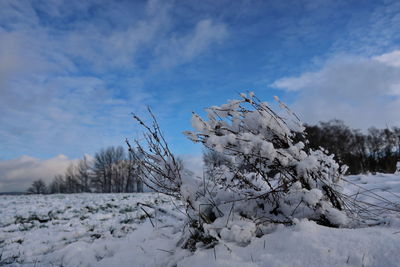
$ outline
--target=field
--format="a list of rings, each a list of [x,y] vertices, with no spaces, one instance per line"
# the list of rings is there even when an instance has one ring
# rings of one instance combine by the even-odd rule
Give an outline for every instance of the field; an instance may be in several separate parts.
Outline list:
[[[194,253],[178,248],[185,217],[179,203],[164,195],[149,193],[140,194],[83,194],[0,196],[0,265],[19,266],[206,266],[389,266],[399,266],[400,258],[400,218],[397,214],[384,218],[377,226],[352,229],[337,229],[324,227],[307,220],[298,221],[292,226],[272,226],[270,232],[260,238],[252,237],[250,243],[246,246],[227,241],[221,242],[213,249],[199,249]],[[379,174],[371,175],[348,176],[347,179],[387,199],[399,202],[400,184],[400,176]],[[357,193],[357,186],[346,189],[348,193]],[[371,195],[369,199],[378,204],[380,200]],[[238,230],[241,234],[246,234],[246,227]],[[363,198],[369,198],[363,194]]]

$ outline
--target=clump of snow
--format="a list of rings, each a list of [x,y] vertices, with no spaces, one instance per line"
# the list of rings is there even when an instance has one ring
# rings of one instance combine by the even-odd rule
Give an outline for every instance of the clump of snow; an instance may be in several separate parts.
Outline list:
[[[235,223],[231,223],[226,227],[222,229],[220,233],[221,239],[225,240],[226,241],[231,241],[235,242],[239,244],[248,244],[254,236],[255,235],[256,227],[254,223],[250,222],[240,221],[236,221]]]
[[[287,117],[282,117],[273,111],[266,102],[261,102],[252,94],[241,94],[241,100],[232,100],[225,104],[207,109],[207,120],[194,113],[192,119],[195,131],[185,133],[191,140],[202,143],[206,148],[213,151],[225,159],[222,164],[211,169],[205,181],[199,179],[194,189],[182,183],[181,190],[185,200],[189,199],[187,192],[190,191],[192,196],[187,206],[191,212],[190,220],[197,220],[200,225],[195,231],[203,231],[214,238],[235,241],[239,244],[249,242],[253,237],[262,235],[264,228],[273,223],[293,224],[293,220],[307,218],[322,224],[339,227],[346,226],[348,222],[347,214],[343,209],[343,204],[339,195],[342,189],[339,185],[343,173],[340,167],[335,161],[333,155],[328,155],[322,150],[305,150],[303,126],[294,113],[289,110],[286,105],[276,98],[281,108],[286,111]],[[238,222],[246,222],[245,226]]]
[[[309,205],[314,206],[320,201],[323,196],[323,194],[321,190],[315,188],[304,192],[303,200]]]

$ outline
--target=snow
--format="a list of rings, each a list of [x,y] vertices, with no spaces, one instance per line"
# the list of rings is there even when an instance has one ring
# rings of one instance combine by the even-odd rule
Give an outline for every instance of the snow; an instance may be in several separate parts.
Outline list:
[[[151,193],[140,194],[86,194],[52,195],[0,196],[0,265],[6,263],[22,263],[26,266],[126,266],[130,262],[138,266],[155,266],[165,259],[165,252],[173,249],[180,234],[174,226],[182,224],[183,216],[173,204],[170,197]],[[154,218],[149,220],[147,214]],[[110,265],[110,261],[116,263]]]
[[[400,243],[399,236],[393,233],[393,229],[379,227],[358,229],[334,229],[321,226],[306,220],[301,220],[297,225],[290,227],[280,227],[273,232],[260,238],[253,238],[248,246],[242,247],[232,243],[218,245],[213,249],[199,251],[179,262],[178,266],[231,266],[348,266],[398,266]]]
[[[275,224],[263,230],[264,235],[257,237],[254,223],[246,220],[232,220],[228,222],[221,218],[208,227],[225,226],[220,233],[218,245],[209,249],[199,248],[194,252],[179,248],[185,216],[180,203],[165,195],[152,193],[140,194],[86,194],[52,195],[0,196],[0,265],[17,266],[183,266],[327,266],[399,266],[400,258],[400,215],[394,215],[389,218],[382,218],[382,223],[376,226],[360,228],[331,228],[322,226],[306,219],[294,220],[295,225],[287,226]],[[348,194],[360,193],[359,185],[366,189],[367,194],[360,194],[359,199],[379,204],[381,200],[374,197],[373,193],[395,202],[400,202],[400,175],[390,174],[345,176],[345,179],[356,185],[343,184],[344,192]],[[313,189],[304,193],[303,199],[310,205],[316,204],[321,196],[319,189]],[[340,219],[340,215],[333,215],[336,219]]]

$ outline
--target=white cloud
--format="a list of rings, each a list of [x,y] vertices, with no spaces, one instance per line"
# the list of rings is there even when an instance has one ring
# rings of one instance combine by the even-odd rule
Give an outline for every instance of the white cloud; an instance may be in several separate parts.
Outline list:
[[[306,87],[311,82],[318,77],[318,73],[306,73],[304,74],[303,74],[299,77],[288,77],[282,78],[274,82],[271,86],[275,88],[279,88],[289,92],[292,91],[298,91]]]
[[[198,22],[195,27],[194,31],[179,37],[174,36],[167,41],[160,44],[158,48],[158,53],[161,57],[160,61],[162,67],[169,67],[188,62],[210,47],[211,45],[220,43],[228,37],[228,31],[226,25],[222,23],[215,22],[209,19],[205,19]]]
[[[56,174],[63,174],[68,166],[75,161],[63,155],[59,155],[55,157],[47,160],[41,160],[27,156],[22,156],[15,159],[0,161],[0,192],[25,191],[31,184],[35,180],[42,179],[48,184]]]
[[[116,9],[105,14],[103,18],[99,18],[99,21],[84,21],[77,23],[73,29],[65,34],[61,40],[66,43],[63,46],[64,52],[72,56],[77,57],[89,63],[93,69],[99,72],[103,72],[112,69],[121,69],[128,70],[134,68],[136,63],[136,57],[142,50],[151,49],[161,41],[162,33],[170,31],[170,13],[171,5],[158,1],[148,1],[145,7],[142,7],[142,14],[125,14],[126,10]]]
[[[173,62],[168,68],[192,60],[215,44],[221,42],[227,32],[224,24],[193,18],[193,25],[187,25],[184,30],[176,28],[172,2],[153,0],[147,2],[127,1],[118,4],[108,1],[68,1],[64,0],[50,1],[21,1],[5,0],[0,2],[0,114],[0,151],[12,151],[6,157],[13,157],[34,152],[41,156],[57,153],[72,155],[80,154],[84,152],[93,153],[102,146],[122,144],[125,137],[131,137],[135,127],[131,123],[131,112],[140,113],[150,101],[152,93],[144,90],[148,78],[154,74],[150,68],[164,60]],[[168,59],[158,52],[160,47],[167,47]]]
[[[392,66],[396,67],[400,67],[400,50],[395,50],[395,51],[378,56],[374,57],[374,59]]]
[[[292,105],[295,110],[305,122],[312,123],[337,118],[345,121],[353,127],[359,128],[395,126],[400,126],[400,86],[400,68],[393,62],[397,62],[398,51],[372,58],[346,57],[340,57],[330,60],[318,71],[304,73],[297,77],[286,77],[273,82],[272,87],[287,91],[297,91],[298,96]]]

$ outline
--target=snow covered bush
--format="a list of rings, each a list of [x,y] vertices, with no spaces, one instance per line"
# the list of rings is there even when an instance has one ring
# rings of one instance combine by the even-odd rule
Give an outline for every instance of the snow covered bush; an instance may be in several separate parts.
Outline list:
[[[292,224],[305,217],[323,225],[336,227],[345,226],[348,222],[348,217],[345,213],[339,183],[344,172],[335,161],[332,155],[328,155],[322,150],[305,150],[305,142],[304,128],[295,114],[276,98],[281,108],[286,114],[282,116],[273,111],[268,104],[259,100],[253,93],[241,94],[241,100],[232,100],[223,105],[210,107],[207,111],[207,120],[194,113],[191,121],[195,131],[184,132],[194,142],[201,143],[208,149],[225,159],[214,166],[203,178],[195,177],[181,166],[170,151],[153,116],[154,122],[152,127],[146,126],[140,119],[136,118],[147,130],[146,138],[148,146],[147,150],[137,141],[138,150],[144,155],[142,159],[143,172],[147,173],[144,183],[158,191],[178,197],[187,205],[188,224],[182,246],[186,248],[194,249],[201,243],[211,245],[220,239],[246,244],[255,236],[265,234],[272,224]]]

